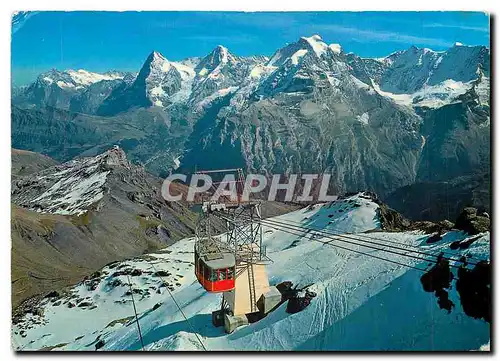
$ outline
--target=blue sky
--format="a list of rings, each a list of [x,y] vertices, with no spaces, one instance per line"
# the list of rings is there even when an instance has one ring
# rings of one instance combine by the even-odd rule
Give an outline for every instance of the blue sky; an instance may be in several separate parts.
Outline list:
[[[12,27],[12,77],[15,84],[20,85],[31,81],[41,72],[55,68],[63,70],[84,68],[91,71],[122,70],[138,71],[148,54],[153,50],[159,51],[170,60],[178,60],[191,56],[204,56],[220,43],[237,55],[272,55],[275,50],[303,36],[318,34],[328,43],[340,43],[346,52],[353,52],[364,57],[380,57],[412,45],[444,51],[458,41],[468,45],[489,45],[489,17],[483,13],[459,12],[289,12],[280,13],[182,12],[38,12],[19,21]]]

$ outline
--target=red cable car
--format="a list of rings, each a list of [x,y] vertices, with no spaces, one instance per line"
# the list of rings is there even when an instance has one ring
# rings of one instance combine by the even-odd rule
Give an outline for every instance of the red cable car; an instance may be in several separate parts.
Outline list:
[[[199,255],[195,250],[195,274],[200,284],[209,292],[215,293],[229,291],[235,288],[235,258],[233,253],[226,252],[222,253],[210,253],[203,255]]]

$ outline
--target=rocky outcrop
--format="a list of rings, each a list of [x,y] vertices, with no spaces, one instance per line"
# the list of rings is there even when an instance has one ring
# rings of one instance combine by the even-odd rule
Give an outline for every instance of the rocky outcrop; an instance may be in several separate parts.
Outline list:
[[[490,229],[490,219],[488,214],[484,212],[481,216],[477,214],[477,209],[472,207],[465,207],[455,222],[455,228],[462,230],[472,235],[489,231]]]
[[[478,173],[473,175],[460,177],[444,181],[434,182],[420,182],[400,188],[388,195],[384,200],[389,206],[399,211],[406,217],[414,221],[437,221],[445,218],[454,220],[458,217],[464,207],[471,206],[489,212],[491,197],[490,191],[491,183],[491,177],[489,173],[483,174]]]
[[[390,208],[384,204],[379,204],[378,212],[378,216],[380,220],[381,224],[381,229],[388,231],[394,231],[398,232],[407,230],[410,226],[411,222],[403,217],[400,213]]]

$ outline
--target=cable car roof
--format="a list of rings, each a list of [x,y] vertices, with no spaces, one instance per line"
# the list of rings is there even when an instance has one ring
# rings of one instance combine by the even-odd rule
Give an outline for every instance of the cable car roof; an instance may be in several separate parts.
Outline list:
[[[230,268],[235,266],[235,259],[234,254],[230,253],[216,253],[212,254],[208,254],[201,257],[208,267],[212,269],[217,269]]]

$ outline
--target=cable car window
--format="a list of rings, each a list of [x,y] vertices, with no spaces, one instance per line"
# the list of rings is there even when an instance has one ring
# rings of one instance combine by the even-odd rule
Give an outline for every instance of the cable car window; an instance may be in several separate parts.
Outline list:
[[[210,282],[214,282],[217,281],[218,276],[217,274],[217,270],[211,270],[209,280]]]
[[[219,281],[226,280],[226,269],[220,269],[219,271],[219,275],[218,279]]]
[[[228,268],[227,271],[227,279],[231,280],[234,279],[234,269],[232,268]]]
[[[210,279],[210,270],[205,264],[201,264],[203,265],[203,271],[204,269],[203,276],[206,280],[208,280]]]

